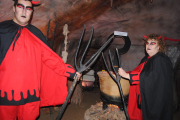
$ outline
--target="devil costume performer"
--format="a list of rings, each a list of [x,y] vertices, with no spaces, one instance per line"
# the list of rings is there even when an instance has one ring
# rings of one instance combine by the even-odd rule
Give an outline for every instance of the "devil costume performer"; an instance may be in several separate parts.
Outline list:
[[[131,120],[172,120],[173,118],[173,100],[172,79],[172,75],[173,69],[172,64],[170,60],[164,53],[159,52],[154,55],[154,56],[150,57],[146,56],[142,59],[138,67],[133,70],[130,74],[130,81],[131,85],[129,94],[128,113],[130,117]]]
[[[8,20],[10,21],[5,21],[0,23],[0,105],[2,106],[23,105],[31,102],[40,101],[40,106],[45,106],[61,104],[64,102],[68,92],[66,84],[67,82],[67,77],[73,78],[75,74],[75,70],[69,65],[64,63],[62,59],[51,49],[47,41],[44,36],[39,29],[30,24],[23,26],[17,24],[12,20]]]

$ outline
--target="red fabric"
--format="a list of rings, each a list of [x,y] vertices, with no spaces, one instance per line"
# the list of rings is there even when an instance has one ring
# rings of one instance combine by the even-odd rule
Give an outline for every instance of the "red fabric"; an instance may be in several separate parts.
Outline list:
[[[131,120],[142,120],[142,109],[140,109],[137,107],[137,103],[138,95],[140,95],[140,89],[139,84],[137,85],[131,85],[130,88],[129,95],[128,108],[128,112],[130,119]],[[140,96],[139,97],[140,99]],[[141,99],[140,100],[141,102]]]
[[[128,112],[130,119],[131,120],[142,120],[142,109],[140,109],[138,108],[138,104],[140,105],[142,104],[137,102],[141,102],[140,89],[139,80],[140,82],[139,76],[140,78],[140,72],[141,72],[143,68],[145,63],[142,63],[131,72],[130,73],[130,74],[135,76],[132,77],[132,81],[134,81],[130,87],[129,95],[128,108]]]
[[[14,51],[12,51],[13,46],[13,42],[8,50],[5,57],[0,66],[0,79],[1,77],[0,83],[1,97],[5,96],[4,92],[7,92],[7,97],[10,102],[13,99],[12,90],[14,90],[14,100],[18,101],[23,98],[21,98],[20,94],[22,91],[24,99],[28,98],[27,97],[27,91],[29,90],[31,95],[35,94],[34,93],[34,89],[36,92],[36,97],[40,96],[41,102],[41,106],[61,104],[63,103],[68,93],[66,84],[67,80],[65,76],[67,70],[66,65],[61,58],[38,38],[27,29],[23,28],[21,32],[21,34],[17,41],[16,40]]]
[[[72,73],[75,73],[75,71],[73,67],[71,65],[67,64],[66,65],[66,74],[64,74],[68,77],[70,77],[71,74],[75,75]]]
[[[53,71],[54,70],[48,69],[48,68],[44,63],[43,68],[43,69],[42,73],[47,75],[42,75],[41,88],[40,94],[41,104],[40,106],[42,107],[45,106],[49,106],[54,105],[52,106],[63,104],[68,93],[67,88],[67,78],[62,76],[56,75],[58,74]]]
[[[132,71],[130,73],[132,76],[132,81],[134,81],[130,84],[139,84],[140,78],[139,79],[140,75],[140,74],[144,66],[144,63],[141,64]]]
[[[173,39],[165,37],[164,36],[164,40],[176,41],[180,41],[180,39]]]
[[[39,115],[39,108],[40,102],[38,101],[39,102],[34,102],[28,103],[24,105],[14,106],[0,106],[0,120],[16,120],[18,116],[18,120],[35,120]]]

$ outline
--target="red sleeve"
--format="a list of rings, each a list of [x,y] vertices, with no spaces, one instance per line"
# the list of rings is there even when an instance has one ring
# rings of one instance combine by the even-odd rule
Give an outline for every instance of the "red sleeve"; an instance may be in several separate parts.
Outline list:
[[[140,80],[139,76],[140,78],[140,74],[144,66],[145,62],[143,63],[142,63],[131,72],[129,73],[130,75],[130,84],[139,84]]]
[[[65,64],[63,60],[52,50],[47,46],[44,44],[43,43],[42,50],[42,62],[48,67],[61,76],[63,76],[73,78],[75,74],[76,71],[74,69],[71,65],[67,64]]]
[[[45,106],[49,106],[54,105],[52,106],[63,104],[66,98],[68,93],[67,84],[67,77],[69,77],[73,78],[75,74],[75,71],[73,67],[68,64],[65,64],[63,60],[52,50],[47,46],[44,44],[42,44],[42,55],[41,53],[42,57],[42,74],[40,91],[41,101],[41,107]]]

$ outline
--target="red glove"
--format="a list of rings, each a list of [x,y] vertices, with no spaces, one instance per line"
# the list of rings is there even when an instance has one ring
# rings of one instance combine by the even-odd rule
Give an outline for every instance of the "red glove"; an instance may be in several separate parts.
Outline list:
[[[71,65],[67,64],[66,65],[66,71],[65,76],[72,78],[74,78],[76,71],[75,70]]]

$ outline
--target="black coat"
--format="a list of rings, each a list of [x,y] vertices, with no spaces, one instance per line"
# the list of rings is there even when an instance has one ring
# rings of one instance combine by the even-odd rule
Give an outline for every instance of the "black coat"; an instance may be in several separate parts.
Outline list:
[[[142,108],[143,120],[173,120],[173,96],[172,77],[173,69],[172,64],[169,58],[163,53],[159,53],[161,52],[158,53],[150,58],[149,58],[142,71],[140,75],[140,88],[141,96]],[[142,59],[142,62],[148,58],[146,57]]]

